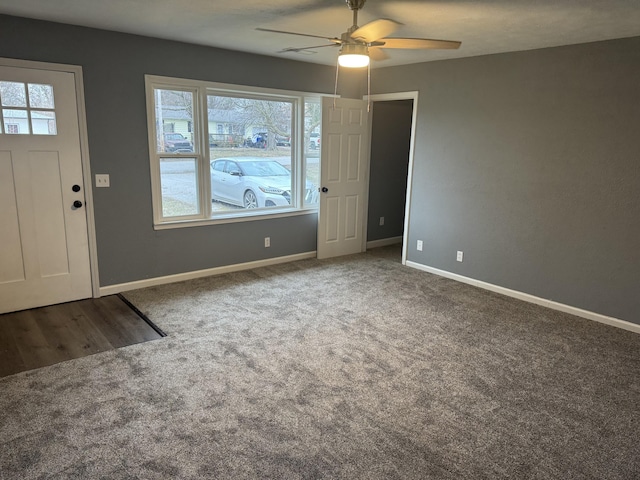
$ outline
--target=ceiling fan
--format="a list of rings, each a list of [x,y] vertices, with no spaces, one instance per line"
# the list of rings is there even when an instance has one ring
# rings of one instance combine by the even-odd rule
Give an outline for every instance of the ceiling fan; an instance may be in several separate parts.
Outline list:
[[[280,52],[299,52],[326,47],[341,47],[338,59],[339,66],[355,68],[369,66],[370,58],[374,60],[383,60],[389,57],[383,49],[458,49],[462,42],[419,38],[402,38],[386,37],[395,31],[401,24],[389,19],[378,19],[359,27],[357,23],[359,10],[363,8],[366,0],[345,0],[349,9],[353,11],[353,25],[339,37],[327,37],[309,34],[262,28],[257,28],[256,30],[268,32],[325,39],[331,43],[316,46],[284,49]]]

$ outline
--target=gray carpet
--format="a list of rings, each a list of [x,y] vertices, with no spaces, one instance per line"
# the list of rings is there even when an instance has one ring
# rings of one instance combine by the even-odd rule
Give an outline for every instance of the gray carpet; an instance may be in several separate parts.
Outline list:
[[[384,248],[336,260],[310,260],[128,292],[126,297],[167,333],[168,337],[0,379],[0,479],[132,479],[265,479],[499,479],[640,479],[640,335],[511,299],[400,265],[398,248]]]

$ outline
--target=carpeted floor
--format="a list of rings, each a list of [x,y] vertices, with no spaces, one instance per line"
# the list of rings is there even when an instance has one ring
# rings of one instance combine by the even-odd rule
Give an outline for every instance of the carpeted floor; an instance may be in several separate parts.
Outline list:
[[[128,292],[126,297],[169,335],[165,338],[0,379],[0,479],[246,479],[502,479],[640,479],[640,335],[550,310],[405,267],[399,264],[399,249],[391,247],[335,260],[310,260]]]

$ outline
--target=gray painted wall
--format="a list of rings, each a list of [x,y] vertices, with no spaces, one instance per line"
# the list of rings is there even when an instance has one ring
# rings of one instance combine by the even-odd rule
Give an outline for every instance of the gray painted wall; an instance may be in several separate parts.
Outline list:
[[[640,235],[640,137],[636,132],[640,122],[640,38],[373,70],[374,93],[420,90],[408,260],[640,324],[640,257],[637,246]],[[331,93],[335,71],[328,67],[129,35],[4,16],[0,14],[0,56],[83,66],[92,173],[110,173],[112,188],[94,190],[94,196],[101,286],[315,250],[317,220],[315,215],[165,231],[153,231],[144,92],[144,73],[275,88]],[[340,93],[357,99],[363,91],[362,76],[341,76]],[[273,246],[266,251],[262,245],[263,236],[271,236]],[[465,262],[455,262],[455,250],[465,250]],[[414,250],[417,238],[425,241],[424,252]]]
[[[0,15],[0,57],[79,65],[83,67],[90,153],[92,173],[110,173],[111,188],[93,189],[97,236],[100,283],[104,286],[196,270],[312,251],[316,250],[317,214],[241,223],[158,231],[153,229],[144,81],[144,74],[150,74],[309,92],[333,93],[335,69],[329,67],[118,33]],[[360,98],[367,76],[342,73],[339,94]],[[265,249],[262,242],[265,236],[271,236],[271,248]]]
[[[404,218],[412,120],[413,100],[398,100],[373,102],[372,113],[371,147],[367,236],[367,240],[370,241],[402,236],[404,228]],[[384,217],[384,225],[380,227],[380,217]]]
[[[640,37],[572,46],[373,70],[372,81],[376,93],[419,90],[417,137],[412,187],[408,260],[613,317],[640,324],[640,54]],[[464,251],[464,263],[456,263],[456,250]],[[417,239],[424,240],[424,251],[415,249]]]

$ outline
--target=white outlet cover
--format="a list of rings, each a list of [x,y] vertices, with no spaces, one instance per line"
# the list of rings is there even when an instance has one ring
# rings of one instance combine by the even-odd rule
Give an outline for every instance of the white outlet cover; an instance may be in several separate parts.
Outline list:
[[[95,181],[96,187],[110,187],[110,179],[109,174],[96,174],[95,177]]]
[[[418,251],[422,251],[423,249],[423,242],[422,240],[418,240],[417,243],[417,249]]]
[[[463,251],[457,251],[457,260],[458,262],[462,262],[463,260]]]

